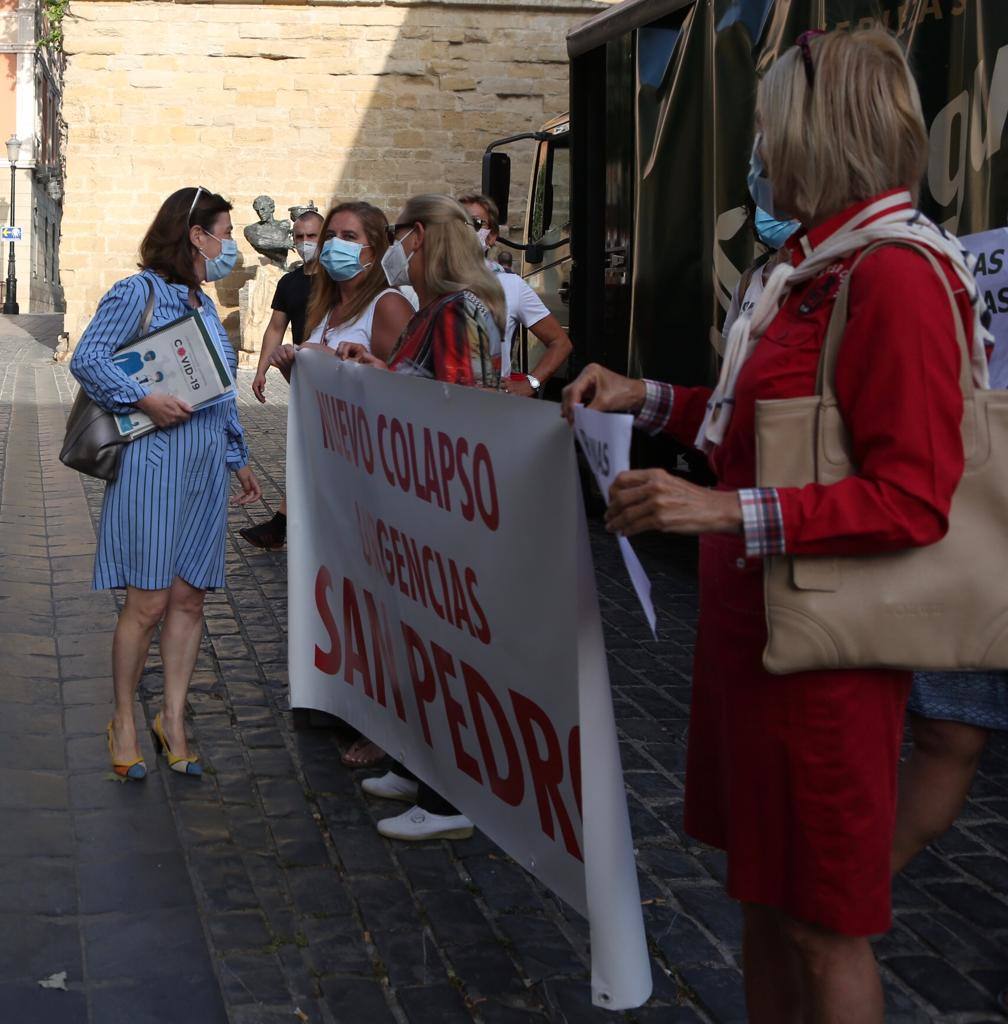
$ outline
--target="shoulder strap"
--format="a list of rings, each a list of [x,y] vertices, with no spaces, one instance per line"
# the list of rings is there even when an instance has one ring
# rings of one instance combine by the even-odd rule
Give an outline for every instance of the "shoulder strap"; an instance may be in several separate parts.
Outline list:
[[[847,324],[849,288],[855,269],[867,255],[887,245],[896,245],[913,250],[926,258],[944,288],[951,308],[957,344],[960,351],[960,387],[964,400],[970,400],[973,395],[972,359],[961,314],[952,289],[937,259],[930,249],[924,246],[905,241],[893,242],[882,242],[869,246],[858,255],[838,291],[821,352],[817,376],[816,392],[831,404],[836,404],[835,383],[836,364],[842,340]]]
[[[153,285],[145,273],[141,273],[140,275],[147,289],[148,295],[144,310],[138,324],[138,329],[135,340],[146,336],[149,332],[153,312],[155,297],[155,290]]]

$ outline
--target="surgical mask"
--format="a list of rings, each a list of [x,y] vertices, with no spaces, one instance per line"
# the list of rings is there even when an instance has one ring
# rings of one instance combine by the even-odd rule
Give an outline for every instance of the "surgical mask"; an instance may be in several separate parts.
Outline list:
[[[479,229],[477,233],[482,250],[485,254],[489,249],[488,240],[489,235],[491,232],[491,228],[484,227]]]
[[[754,141],[747,179],[750,194],[756,206],[778,220],[783,221],[788,219],[786,213],[775,207],[772,184],[766,173],[764,164],[759,152],[759,146],[763,136],[758,132]]]
[[[347,281],[365,271],[371,264],[361,264],[360,255],[365,246],[361,244],[336,237],[328,239],[323,245],[319,257],[319,263],[333,281]]]
[[[398,287],[410,285],[408,270],[408,264],[414,253],[407,255],[404,249],[403,242],[414,229],[410,229],[404,237],[392,244],[383,257],[381,263],[390,287]]]
[[[318,251],[318,246],[317,242],[306,240],[295,244],[295,248],[304,263],[308,263],[315,259]]]
[[[221,253],[213,258],[207,256],[200,251],[204,256],[206,267],[206,279],[208,283],[220,280],[228,276],[233,270],[237,262],[238,254],[238,248],[236,242],[231,239],[220,239],[210,233],[205,233],[221,243]]]
[[[786,242],[800,227],[799,221],[791,220],[779,220],[766,213],[762,208],[757,208],[755,215],[755,230],[760,239],[764,244],[773,249],[780,249]]]

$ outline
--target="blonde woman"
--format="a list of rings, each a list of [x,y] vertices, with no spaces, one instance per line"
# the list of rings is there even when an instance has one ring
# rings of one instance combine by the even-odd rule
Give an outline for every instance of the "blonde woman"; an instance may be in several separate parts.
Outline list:
[[[688,834],[727,851],[727,892],[743,904],[745,992],[752,1024],[810,1021],[881,1024],[884,1000],[869,938],[891,926],[890,858],[897,798],[896,776],[910,673],[894,671],[836,670],[772,676],[761,665],[766,638],[761,559],[774,554],[837,556],[893,551],[933,543],[945,535],[953,493],[964,470],[956,316],[970,336],[974,380],[987,381],[978,293],[958,246],[913,209],[928,145],[917,90],[897,40],[879,29],[805,35],[770,68],[758,92],[753,180],[759,206],[778,220],[796,216],[804,229],[785,243],[790,260],[774,269],[752,314],[740,317],[729,334],[725,373],[715,390],[630,380],[591,365],[564,391],[565,413],[580,400],[603,410],[635,410],[639,427],[692,443],[708,454],[719,487],[705,490],[659,470],[629,471],[614,481],[607,518],[608,529],[628,536],[646,530],[700,535],[700,602],[689,735],[684,822]],[[838,289],[849,278],[849,314],[835,369],[836,392],[859,473],[833,485],[757,489],[754,419],[757,400],[812,396],[822,346]],[[925,247],[939,261],[940,273],[921,254],[898,243]]]
[[[506,315],[505,297],[496,277],[486,266],[483,251],[469,214],[458,202],[444,195],[420,195],[409,200],[388,235],[391,245],[382,262],[389,286],[413,286],[421,306],[408,325],[387,364],[363,346],[347,342],[337,349],[342,358],[451,383],[497,389],[500,383],[501,341]],[[382,776],[364,780],[363,789],[371,795],[415,804],[402,814],[378,822],[378,831],[386,837],[410,841],[469,838],[473,830],[472,822],[425,784],[419,782],[399,765]]]

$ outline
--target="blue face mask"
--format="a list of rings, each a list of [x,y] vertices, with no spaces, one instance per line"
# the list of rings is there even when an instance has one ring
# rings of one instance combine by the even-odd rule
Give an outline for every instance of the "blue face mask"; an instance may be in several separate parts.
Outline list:
[[[366,246],[334,236],[325,242],[318,257],[319,262],[330,278],[337,282],[350,280],[369,268],[371,264],[362,264],[359,256]]]
[[[220,280],[228,276],[233,270],[237,262],[238,254],[238,248],[236,242],[231,239],[218,239],[210,233],[206,232],[211,237],[219,241],[221,245],[221,251],[218,256],[211,258],[204,255],[206,266],[206,282],[212,282]]]
[[[787,220],[787,214],[775,206],[772,184],[766,173],[762,158],[759,152],[759,146],[763,136],[759,132],[755,138],[751,155],[747,181],[751,197],[758,209],[766,212],[779,221]]]
[[[786,242],[800,227],[799,222],[792,220],[778,220],[771,216],[758,206],[755,215],[755,230],[761,241],[771,249],[780,249]]]

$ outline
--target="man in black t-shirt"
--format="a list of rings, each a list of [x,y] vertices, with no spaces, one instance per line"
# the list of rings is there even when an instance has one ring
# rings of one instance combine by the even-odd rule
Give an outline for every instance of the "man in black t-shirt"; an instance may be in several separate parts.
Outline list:
[[[284,275],[278,282],[272,304],[273,313],[264,335],[256,375],[252,384],[253,393],[260,402],[265,403],[266,373],[272,353],[282,344],[286,329],[290,325],[294,344],[301,344],[304,340],[305,320],[313,276],[318,268],[319,233],[323,222],[322,216],[315,209],[308,209],[293,222],[294,246],[303,261],[301,265]],[[239,531],[248,542],[256,547],[273,550],[284,547],[286,536],[286,501],[284,497],[277,513],[269,520]]]

